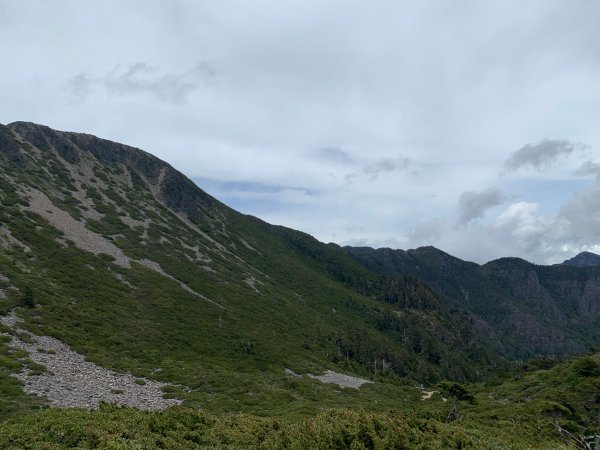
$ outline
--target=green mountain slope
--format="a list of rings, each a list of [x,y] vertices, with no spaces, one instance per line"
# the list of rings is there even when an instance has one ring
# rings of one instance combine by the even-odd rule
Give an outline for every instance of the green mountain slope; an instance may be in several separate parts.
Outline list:
[[[56,131],[41,125],[19,122],[0,127],[0,313],[7,313],[16,306],[24,330],[57,338],[102,367],[175,384],[169,394],[214,411],[250,411],[264,414],[313,412],[322,407],[361,404],[368,392],[370,398],[393,404],[395,384],[431,383],[444,377],[459,380],[475,379],[502,361],[479,342],[464,317],[441,307],[438,296],[423,283],[411,277],[377,275],[365,269],[337,247],[324,245],[309,236],[237,213],[201,190],[178,171],[144,151],[88,135]],[[300,374],[318,374],[328,369],[383,381],[356,391],[286,374],[284,368]]]
[[[401,275],[411,275],[422,279],[440,295],[445,305],[466,311],[473,326],[494,349],[509,358],[525,358],[535,355],[554,355],[559,356],[583,352],[600,341],[600,269],[596,267],[575,267],[562,265],[546,266],[535,265],[518,258],[504,258],[490,262],[482,266],[461,260],[432,247],[425,247],[407,251],[399,250],[345,247],[346,252],[356,261],[374,273],[391,276]]]

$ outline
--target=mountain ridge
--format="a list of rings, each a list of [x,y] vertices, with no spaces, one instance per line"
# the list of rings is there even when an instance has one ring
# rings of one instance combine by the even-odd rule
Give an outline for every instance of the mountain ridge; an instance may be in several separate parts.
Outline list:
[[[464,308],[478,321],[482,332],[489,336],[499,352],[510,358],[526,358],[535,354],[560,355],[583,352],[598,342],[596,327],[600,320],[600,269],[592,267],[579,268],[556,265],[550,266],[536,265],[520,258],[511,257],[501,258],[482,265],[465,261],[430,246],[407,251],[401,250],[344,247],[346,251],[357,261],[369,269],[381,274],[408,274],[421,278],[452,307]]]
[[[142,150],[87,134],[56,131],[46,126],[25,122],[14,122],[0,128],[0,149],[6,159],[21,170],[29,170],[38,176],[38,183],[49,185],[46,192],[29,193],[29,205],[23,208],[39,214],[86,250],[108,255],[125,268],[133,264],[140,264],[176,282],[184,289],[222,308],[225,302],[216,300],[190,286],[195,283],[182,270],[170,271],[177,261],[159,261],[164,255],[134,247],[138,241],[144,243],[151,229],[157,236],[176,223],[181,233],[199,234],[203,245],[188,239],[170,256],[195,254],[194,259],[203,261],[203,271],[211,273],[212,252],[242,265],[242,284],[258,294],[260,284],[266,281],[264,272],[251,263],[261,253],[249,228],[268,237],[270,243],[277,241],[279,251],[291,250],[307,264],[351,290],[386,303],[406,308],[414,305],[444,314],[449,311],[463,311],[465,319],[483,341],[507,358],[554,354],[559,355],[582,352],[597,339],[586,331],[573,334],[569,328],[582,313],[569,311],[569,304],[558,302],[556,286],[552,292],[540,285],[538,273],[559,270],[535,265],[519,258],[503,258],[480,265],[462,260],[431,246],[410,250],[351,248],[342,249],[335,244],[323,244],[305,233],[270,225],[257,218],[240,214],[203,191],[194,183],[167,163]],[[569,295],[582,304],[577,307],[591,315],[582,321],[589,328],[598,319],[597,304],[593,298],[597,277],[593,269],[579,287],[573,286]],[[33,155],[44,153],[57,155],[41,178],[40,169],[32,170]],[[538,295],[533,303],[526,292],[513,288],[522,271],[528,273],[530,290]],[[157,202],[163,210],[156,218],[156,211],[142,211],[130,201]],[[417,292],[414,302],[400,292]],[[164,223],[154,231],[153,220]],[[159,236],[159,241],[169,241],[172,237]],[[53,177],[51,185],[44,179],[47,175]],[[60,216],[70,224],[59,224]],[[436,295],[428,293],[430,286]]]
[[[16,307],[26,332],[57,338],[96,364],[115,371],[128,371],[138,377],[185,386],[175,392],[189,404],[230,410],[243,399],[242,410],[269,410],[272,398],[290,397],[288,368],[297,374],[317,374],[330,370],[388,381],[360,389],[381,392],[380,398],[389,397],[394,383],[427,383],[444,378],[460,380],[475,379],[505,362],[482,345],[463,316],[447,311],[425,283],[410,276],[383,277],[365,269],[339,248],[324,244],[306,234],[238,213],[210,196],[174,168],[143,151],[88,135],[58,131],[31,123],[17,122],[0,129],[3,141],[0,153],[0,315]],[[295,395],[307,403],[315,389],[321,398],[335,398],[330,388],[313,386],[319,381],[307,380]],[[229,394],[243,386],[266,395],[244,397],[244,393]],[[23,307],[24,291],[31,290],[35,307]],[[276,408],[288,410],[300,407],[282,400]],[[344,394],[342,402],[352,402],[358,394]]]
[[[142,150],[80,133],[62,132],[31,123],[19,122],[0,127],[0,425],[3,445],[26,447],[44,442],[51,446],[135,445],[227,448],[238,444],[263,449],[266,435],[275,448],[296,445],[300,448],[403,447],[519,448],[558,443],[557,426],[588,434],[597,428],[598,355],[586,355],[557,364],[556,358],[582,352],[599,341],[599,267],[537,266],[516,258],[504,258],[481,265],[462,260],[430,246],[412,250],[349,248],[320,242],[308,234],[241,214],[207,194],[173,167]],[[461,405],[462,424],[448,424],[447,386],[475,395],[478,404]],[[178,403],[163,412],[151,412],[106,405],[103,401],[157,410]],[[47,408],[59,404],[99,410]]]

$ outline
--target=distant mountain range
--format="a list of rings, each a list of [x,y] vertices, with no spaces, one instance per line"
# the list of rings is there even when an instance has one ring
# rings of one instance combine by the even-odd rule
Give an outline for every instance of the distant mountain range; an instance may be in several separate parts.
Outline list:
[[[580,253],[574,257],[570,259],[566,260],[561,264],[566,265],[580,267],[591,267],[600,266],[600,255],[593,253],[585,251]]]
[[[555,266],[538,266],[517,258],[505,258],[479,265],[461,260],[432,247],[409,250],[354,248],[321,243],[305,233],[270,224],[237,212],[210,196],[174,168],[144,151],[85,134],[58,131],[34,123],[18,122],[0,128],[0,313],[5,313],[28,298],[34,306],[18,310],[30,331],[59,338],[99,365],[189,387],[178,394],[192,402],[223,401],[224,408],[247,391],[282,396],[289,377],[283,369],[310,374],[334,368],[372,377],[430,383],[445,378],[460,380],[476,379],[509,361],[537,355],[564,355],[583,352],[600,342],[600,256],[587,253]],[[243,393],[230,394],[233,387],[245,386]]]
[[[561,355],[585,351],[591,345],[596,345],[600,337],[600,267],[588,264],[584,266],[563,265],[543,266],[532,264],[520,258],[503,258],[480,265],[459,259],[432,247],[425,247],[407,251],[399,250],[345,247],[346,252],[362,265],[375,273],[391,276],[401,274],[414,276],[426,282],[443,300],[449,307],[465,311],[473,328],[488,338],[495,350],[509,358],[523,358],[533,355]],[[569,261],[591,261],[590,253],[584,253]]]

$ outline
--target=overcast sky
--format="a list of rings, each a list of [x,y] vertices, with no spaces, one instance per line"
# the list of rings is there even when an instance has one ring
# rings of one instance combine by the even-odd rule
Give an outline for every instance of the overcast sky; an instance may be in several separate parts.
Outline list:
[[[583,250],[600,251],[600,2],[591,0],[466,1],[334,0],[107,0],[92,2],[77,0],[0,0],[0,122],[32,121],[63,130],[80,131],[143,148],[174,165],[216,198],[245,213],[310,233],[322,241],[343,244],[412,248],[430,244],[464,259],[483,262],[502,256],[519,256],[537,263],[557,263]]]

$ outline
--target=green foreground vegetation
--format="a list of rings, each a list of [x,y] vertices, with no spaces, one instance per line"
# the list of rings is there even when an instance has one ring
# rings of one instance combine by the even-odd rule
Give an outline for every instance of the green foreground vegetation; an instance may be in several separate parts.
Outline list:
[[[374,414],[362,411],[340,410],[328,411],[310,419],[293,422],[242,415],[215,416],[206,413],[178,408],[173,408],[161,413],[147,413],[111,407],[105,407],[96,412],[52,410],[28,417],[16,424],[0,425],[0,447],[7,448],[152,448],[179,449],[195,448],[334,449],[375,449],[411,448],[434,449],[457,448],[506,448],[511,445],[517,446],[526,441],[504,441],[484,436],[481,430],[469,426],[449,425],[434,420],[409,417],[402,413]]]
[[[161,412],[147,412],[104,404],[96,411],[73,409],[45,409],[41,411],[8,415],[0,425],[0,448],[163,448],[167,449],[206,448],[388,449],[399,448],[444,449],[448,448],[503,449],[537,448],[541,449],[568,448],[576,442],[558,431],[557,424],[576,438],[597,434],[600,429],[600,354],[577,357],[549,368],[556,363],[550,360],[532,361],[516,370],[508,381],[461,386],[473,399],[458,398],[461,421],[446,418],[453,403],[451,398],[442,397],[449,391],[435,389],[430,399],[422,400],[418,389],[406,388],[397,390],[396,409],[376,405],[366,389],[360,404],[370,405],[369,411],[363,408],[329,409],[312,416],[283,415],[275,417],[263,417],[251,414],[214,413],[187,407],[174,407]],[[338,396],[349,394],[352,389],[344,389]],[[338,391],[328,384],[324,390]],[[289,386],[292,395],[297,387]],[[450,383],[440,383],[442,388]]]

